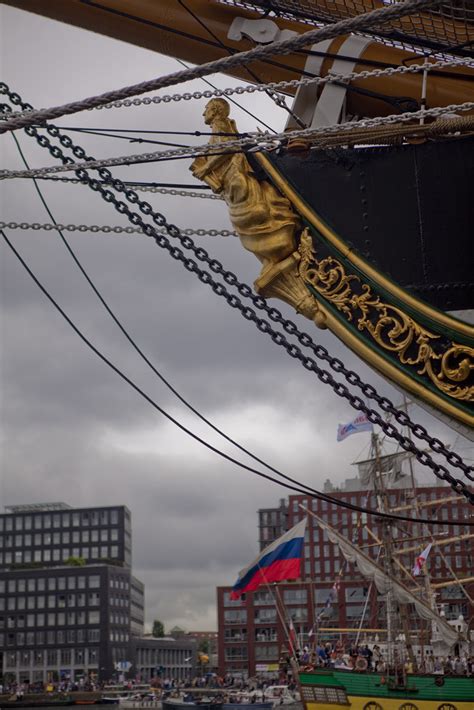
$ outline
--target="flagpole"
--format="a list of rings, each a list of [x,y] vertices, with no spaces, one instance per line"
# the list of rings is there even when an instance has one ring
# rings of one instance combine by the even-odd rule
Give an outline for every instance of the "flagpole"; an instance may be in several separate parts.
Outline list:
[[[276,594],[273,594],[273,590],[268,581],[263,568],[257,563],[258,568],[262,574],[264,584],[267,588],[274,602],[277,615],[281,624],[289,646],[292,652],[291,654],[296,661],[297,659],[293,643],[291,641],[290,635],[286,625],[285,619],[282,613],[282,609],[285,610],[278,588],[277,583],[274,583]]]

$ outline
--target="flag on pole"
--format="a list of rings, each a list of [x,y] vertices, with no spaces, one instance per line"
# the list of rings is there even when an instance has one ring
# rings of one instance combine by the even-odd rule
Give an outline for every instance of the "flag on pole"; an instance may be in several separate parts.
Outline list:
[[[416,558],[414,566],[412,570],[413,576],[418,576],[421,572],[424,565],[429,555],[433,543],[429,543],[420,555]]]
[[[284,580],[297,579],[301,576],[301,561],[306,525],[306,517],[304,519],[264,549],[253,562],[240,572],[231,592],[231,599],[238,599],[244,593],[255,590],[262,585]]]
[[[357,417],[347,424],[339,424],[337,434],[337,442],[341,441],[353,434],[366,431],[373,431],[373,425],[368,419],[366,414],[362,413],[357,416]]]

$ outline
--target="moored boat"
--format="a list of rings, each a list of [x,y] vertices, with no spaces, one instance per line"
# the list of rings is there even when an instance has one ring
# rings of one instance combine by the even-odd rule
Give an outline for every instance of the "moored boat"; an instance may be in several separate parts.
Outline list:
[[[472,710],[474,694],[474,678],[465,676],[423,675],[415,674],[396,679],[387,674],[367,671],[361,672],[326,668],[299,672],[300,687],[305,710],[346,710],[350,706],[352,710]]]

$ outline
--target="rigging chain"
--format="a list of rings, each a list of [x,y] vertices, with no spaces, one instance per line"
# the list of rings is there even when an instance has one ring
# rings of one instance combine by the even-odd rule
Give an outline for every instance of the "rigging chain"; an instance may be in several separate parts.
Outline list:
[[[365,129],[376,126],[394,124],[440,116],[457,111],[471,111],[474,107],[474,101],[457,104],[451,104],[447,106],[372,118],[313,128],[300,129],[276,134],[260,133],[248,133],[239,138],[220,144],[207,144],[136,154],[131,154],[96,160],[88,160],[77,163],[69,161],[65,164],[26,170],[0,170],[0,180],[33,177],[33,178],[70,171],[125,165],[171,159],[223,154],[233,152],[260,152],[278,147],[281,141],[286,141],[291,138],[300,137],[311,139],[312,137],[350,133],[360,128]],[[0,81],[0,93],[4,93],[4,85]]]
[[[105,190],[100,181],[90,177],[85,169],[81,169],[76,172],[81,181],[97,192],[121,214],[125,214],[132,224],[141,227],[146,235],[153,238],[158,246],[165,249],[190,272],[196,274],[200,281],[210,286],[215,294],[223,297],[232,308],[239,310],[244,318],[254,323],[261,332],[268,334],[276,344],[282,346],[291,357],[298,360],[308,371],[314,372],[320,381],[330,386],[337,395],[348,400],[354,409],[364,412],[371,423],[378,425],[388,437],[395,439],[404,450],[412,453],[421,464],[429,467],[437,478],[448,483],[454,491],[461,494],[474,505],[474,494],[465,482],[452,476],[444,465],[435,462],[429,453],[418,448],[408,436],[404,436],[392,423],[385,421],[379,412],[367,406],[360,396],[352,394],[347,386],[337,380],[326,370],[320,368],[316,361],[304,354],[298,346],[289,342],[283,334],[273,329],[271,323],[262,318],[249,306],[243,304],[241,299],[227,290],[225,286],[214,279],[211,273],[200,268],[196,261],[186,256],[180,248],[173,245],[165,235],[159,233],[136,212],[132,211],[123,201],[118,200],[111,190]],[[143,215],[151,217],[156,226],[164,228],[171,237],[179,239],[183,247],[192,251],[198,260],[207,264],[213,273],[220,274],[226,283],[236,288],[241,296],[250,300],[257,309],[265,311],[271,320],[280,324],[289,335],[296,336],[301,345],[310,348],[317,358],[328,363],[333,371],[341,373],[350,384],[360,388],[365,396],[376,401],[383,411],[391,414],[400,425],[408,427],[414,436],[426,442],[433,451],[444,456],[450,464],[461,469],[470,480],[474,481],[473,469],[467,466],[459,455],[451,451],[438,439],[431,437],[423,426],[412,421],[408,413],[398,409],[388,398],[380,395],[373,385],[363,382],[358,374],[346,368],[340,359],[332,357],[324,347],[314,342],[309,334],[300,331],[292,321],[285,319],[278,309],[268,305],[264,298],[255,294],[247,284],[240,282],[235,274],[229,271],[216,259],[212,259],[204,249],[195,245],[190,237],[182,235],[177,227],[168,223],[163,215],[154,211],[150,204],[141,200],[136,192],[124,185],[122,181],[113,177],[109,170],[103,168],[98,171],[102,179],[106,180],[132,204],[136,204]],[[60,147],[52,145],[47,136],[39,134],[37,129],[30,126],[25,129],[26,133],[35,138],[40,145],[47,148],[51,155],[65,163],[71,163],[72,159],[64,155]],[[82,147],[75,145],[70,137],[62,134],[55,126],[47,125],[46,129],[49,134],[56,138],[78,158],[89,159]],[[13,104],[28,107],[17,93],[12,92],[5,84],[0,84],[0,91],[7,94]]]
[[[73,224],[43,223],[13,222],[15,221],[6,222],[0,221],[0,229],[15,229],[39,231],[39,230],[50,231],[56,230],[58,231],[79,232],[83,233],[89,231],[93,233],[119,234],[123,233],[128,234],[143,234],[143,229],[139,227],[129,227],[106,225],[87,225],[83,224],[77,225]],[[197,235],[195,236],[230,237],[234,237],[238,236],[237,232],[225,229],[196,229],[180,228],[180,233],[188,236]],[[165,233],[165,230],[160,230],[160,233]]]
[[[377,78],[399,74],[408,74],[435,70],[439,68],[454,67],[458,66],[472,68],[473,60],[464,60],[446,61],[442,60],[438,62],[397,66],[380,69],[357,71],[346,74],[329,73],[324,77],[303,77],[298,79],[276,82],[270,82],[263,84],[251,84],[221,89],[187,92],[131,99],[124,99],[92,108],[88,111],[107,109],[184,101],[206,99],[217,97],[230,97],[235,94],[239,95],[263,92],[267,89],[276,90],[288,89],[315,84],[319,86],[328,83],[349,83],[354,80],[362,80],[370,78]],[[10,116],[18,116],[27,115],[28,111],[11,112]]]
[[[265,59],[269,56],[277,54],[286,55],[319,41],[354,32],[364,31],[385,22],[389,22],[431,7],[439,6],[444,0],[403,0],[403,1],[379,8],[357,16],[343,19],[330,25],[282,40],[258,46],[246,51],[240,52],[180,71],[137,84],[124,87],[63,105],[37,110],[31,109],[28,115],[9,117],[0,124],[0,133],[27,127],[40,123],[118,100],[179,84],[220,71],[225,72],[234,67],[244,66],[256,60]]]
[[[197,198],[203,199],[222,200],[222,196],[204,192],[197,192],[180,189],[159,187],[155,185],[142,185],[136,184],[133,186],[135,191],[154,193],[175,196]],[[81,184],[82,181],[76,178],[63,177],[57,176],[47,176],[40,179],[56,182],[75,184]]]

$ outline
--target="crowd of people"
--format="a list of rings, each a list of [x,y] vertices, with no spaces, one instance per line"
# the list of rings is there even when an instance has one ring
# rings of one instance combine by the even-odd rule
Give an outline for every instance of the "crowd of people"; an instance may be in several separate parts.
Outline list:
[[[310,649],[307,645],[302,651],[296,651],[296,660],[300,668],[310,670],[311,668],[324,667],[353,671],[369,671],[381,673],[389,673],[388,660],[379,645],[375,644],[371,647],[367,644],[359,645],[351,644],[346,649],[340,642],[332,643],[328,642],[316,645],[314,649]],[[397,665],[403,664],[405,673],[409,674],[416,673],[446,675],[474,675],[474,657],[465,655],[450,656],[444,657],[434,656],[433,651],[427,652],[423,655],[419,650],[414,661],[408,660],[399,661]],[[286,661],[289,668],[291,664],[287,656]]]

